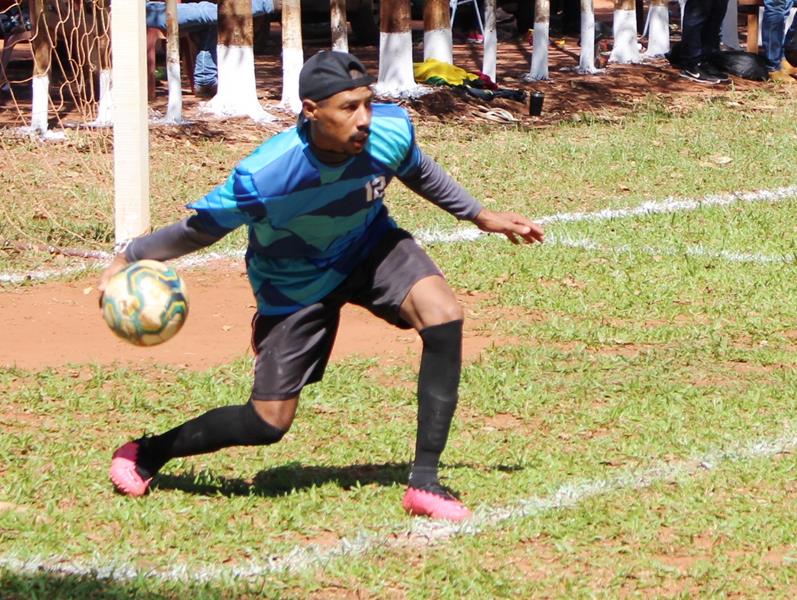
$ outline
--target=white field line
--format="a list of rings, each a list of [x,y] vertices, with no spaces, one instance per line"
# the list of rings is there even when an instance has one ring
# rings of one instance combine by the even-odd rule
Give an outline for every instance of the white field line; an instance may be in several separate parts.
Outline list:
[[[680,199],[672,197],[661,201],[647,201],[637,206],[588,212],[559,213],[535,218],[536,223],[543,224],[620,219],[660,214],[694,211],[708,207],[761,202],[775,203],[797,198],[797,185],[770,190],[711,195],[698,199]],[[42,281],[99,268],[103,265],[84,265],[57,270],[37,270],[23,273],[15,272],[0,273],[0,283],[22,283],[26,281]],[[423,230],[415,233],[415,238],[421,243],[450,243],[476,240],[486,234],[475,228],[464,228],[446,232]],[[771,263],[791,262],[792,259],[762,255],[704,250],[697,247],[690,253],[696,256],[704,256],[736,262],[748,262]],[[200,266],[219,260],[243,257],[243,250],[224,253],[212,253],[188,256],[176,262],[177,267],[190,268]],[[106,264],[112,258],[109,254],[101,260]],[[556,242],[549,234],[547,242]]]
[[[21,574],[33,575],[45,573],[51,574],[94,577],[103,579],[122,580],[153,578],[166,581],[210,581],[234,578],[250,579],[286,571],[295,572],[323,568],[330,562],[339,558],[359,556],[379,548],[389,549],[435,545],[458,536],[473,536],[490,529],[498,529],[510,521],[547,513],[554,510],[571,508],[586,500],[619,491],[640,490],[660,482],[681,481],[696,477],[703,471],[708,471],[727,463],[770,457],[795,450],[797,438],[788,428],[781,437],[734,445],[727,449],[718,449],[688,460],[661,463],[646,470],[631,470],[606,479],[590,480],[566,484],[544,497],[531,496],[504,507],[485,507],[477,509],[472,519],[462,524],[451,524],[415,519],[410,527],[397,524],[382,531],[361,531],[350,537],[342,539],[335,547],[297,546],[284,555],[271,557],[268,561],[228,567],[179,564],[167,569],[143,569],[128,563],[110,562],[97,555],[92,561],[74,562],[65,556],[38,557],[25,559],[13,556],[0,557],[0,567]]]
[[[618,245],[605,245],[586,238],[573,238],[566,236],[548,234],[545,244],[559,245],[569,247],[606,253],[625,254],[641,253],[653,256],[680,256],[684,254],[695,257],[713,259],[736,263],[748,263],[764,265],[775,264],[789,264],[797,262],[797,255],[793,254],[774,255],[709,249],[701,245],[687,246],[680,249],[648,246],[634,247],[626,244]]]
[[[555,223],[589,222],[620,219],[683,212],[688,212],[710,207],[719,207],[742,203],[776,203],[797,198],[797,185],[771,190],[761,190],[753,192],[738,192],[705,196],[701,199],[680,199],[672,197],[659,201],[646,201],[638,206],[585,212],[558,213],[532,219],[539,224],[544,225]],[[487,234],[475,228],[463,228],[447,233],[423,230],[416,234],[416,239],[424,243],[470,241]]]

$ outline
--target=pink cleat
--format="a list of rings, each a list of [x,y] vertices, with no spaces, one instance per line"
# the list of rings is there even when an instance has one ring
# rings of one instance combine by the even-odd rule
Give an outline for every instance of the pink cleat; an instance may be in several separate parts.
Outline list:
[[[152,478],[144,480],[137,471],[135,462],[137,457],[139,445],[136,441],[132,441],[123,445],[114,452],[109,473],[111,480],[118,492],[129,496],[138,497],[143,496],[147,491]]]
[[[433,485],[424,490],[412,487],[408,487],[402,502],[402,506],[409,514],[417,516],[427,516],[431,518],[452,521],[461,521],[470,517],[471,513],[457,498],[440,485]]]

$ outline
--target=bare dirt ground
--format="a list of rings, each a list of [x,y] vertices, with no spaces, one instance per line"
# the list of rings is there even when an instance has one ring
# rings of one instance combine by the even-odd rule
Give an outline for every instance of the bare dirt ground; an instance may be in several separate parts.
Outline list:
[[[184,271],[191,295],[191,313],[183,331],[171,341],[156,348],[138,349],[112,336],[99,315],[94,279],[0,290],[0,312],[3,316],[3,330],[0,334],[0,368],[13,366],[35,370],[75,363],[115,363],[139,366],[167,364],[202,370],[244,356],[248,351],[249,324],[255,305],[241,264],[219,264],[210,268]],[[550,81],[526,84],[521,77],[529,71],[531,48],[524,36],[500,42],[497,73],[502,88],[545,91],[544,115],[531,119],[525,103],[501,98],[488,103],[468,96],[459,90],[445,90],[414,100],[403,101],[418,120],[431,120],[457,124],[472,122],[492,123],[479,116],[479,107],[506,109],[526,127],[544,127],[586,111],[611,119],[630,110],[635,103],[653,94],[668,104],[701,103],[708,95],[725,93],[730,89],[750,89],[763,84],[735,79],[731,86],[704,86],[684,80],[663,59],[638,65],[610,65],[598,75],[580,75],[571,70],[578,62],[578,39],[553,33],[550,51]],[[265,53],[256,57],[256,76],[262,103],[278,120],[264,127],[245,120],[206,122],[182,129],[166,128],[155,135],[180,136],[223,134],[230,143],[268,135],[289,125],[294,117],[275,109],[281,97],[282,76],[279,49],[279,28],[272,27]],[[392,328],[357,308],[346,309],[332,360],[352,355],[377,356],[388,361],[415,361],[419,345],[416,334]],[[30,109],[29,83],[13,85],[13,94],[0,94],[0,126],[21,125]],[[486,347],[507,342],[493,337],[478,317],[466,325],[465,353],[467,359],[474,359]],[[455,44],[455,64],[474,72],[481,68],[481,45]],[[378,49],[372,45],[352,48],[375,73],[378,66]],[[12,63],[11,79],[27,77],[22,45],[14,49],[22,60]],[[190,119],[196,115],[201,102],[187,90],[184,96],[185,116]],[[611,22],[611,1],[596,1],[598,19]],[[165,85],[160,84],[152,110],[165,112],[167,93]],[[478,299],[463,295],[462,300],[471,315],[479,313]],[[66,122],[79,116],[65,103],[56,119]],[[324,41],[306,40],[305,57],[324,47]],[[415,60],[422,60],[422,48],[417,45]],[[423,37],[414,21],[414,35]]]
[[[136,347],[114,336],[100,316],[95,278],[68,283],[56,282],[0,292],[0,312],[3,316],[3,330],[0,336],[0,368],[15,367],[32,370],[76,364],[115,364],[136,367],[167,365],[199,370],[221,365],[251,354],[249,346],[250,324],[254,311],[254,301],[242,263],[222,261],[201,269],[187,269],[181,272],[189,291],[190,312],[184,328],[171,340],[159,346],[146,348]],[[416,332],[398,329],[381,321],[359,307],[347,306],[344,310],[338,338],[332,356],[332,361],[356,355],[365,358],[379,357],[383,365],[416,362],[421,344]],[[509,342],[491,334],[484,322],[496,318],[478,307],[480,297],[462,294],[460,298],[470,316],[465,330],[464,360],[473,360],[488,346]]]

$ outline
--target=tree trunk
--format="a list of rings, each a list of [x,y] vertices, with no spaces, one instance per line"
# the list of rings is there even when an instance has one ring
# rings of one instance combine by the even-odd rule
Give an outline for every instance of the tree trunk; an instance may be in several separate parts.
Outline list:
[[[247,116],[257,121],[271,121],[272,117],[265,112],[258,100],[254,69],[252,10],[251,0],[220,0],[218,4],[218,82],[217,93],[205,106],[205,110],[217,116]]]
[[[347,23],[346,0],[330,0],[330,18],[331,28],[332,50],[343,52],[348,52]]]
[[[615,0],[615,7],[613,17],[613,27],[614,45],[609,61],[624,64],[641,62],[642,58],[638,48],[635,0]]]
[[[301,111],[301,101],[299,97],[299,75],[304,61],[303,57],[301,19],[300,0],[282,0],[282,34],[283,56],[283,85],[280,106],[297,114]]]
[[[382,0],[380,7],[380,25],[379,70],[378,80],[375,87],[380,94],[396,96],[412,92],[416,87],[413,71],[412,48],[412,42],[410,24],[410,0]]]
[[[651,0],[647,21],[648,39],[648,46],[644,56],[654,58],[664,56],[670,49],[669,9],[667,0]]]
[[[450,5],[448,0],[426,0],[424,7],[424,40],[423,44],[424,52],[424,60],[435,59],[446,63],[453,64],[453,48],[450,17]]]
[[[111,74],[110,37],[110,2],[106,0],[98,0],[95,4],[96,12],[95,17],[96,29],[98,37],[98,63],[100,71],[99,76],[99,103],[95,120],[90,125],[99,127],[112,125],[113,121],[112,117],[113,107],[111,86],[112,82]]]
[[[496,81],[497,47],[496,10],[496,0],[485,0],[484,48],[482,72],[489,76],[494,82]]]
[[[533,46],[531,66],[527,79],[532,80],[545,80],[549,79],[548,64],[549,55],[548,51],[550,23],[550,0],[535,0],[535,12],[533,38]]]
[[[32,33],[31,41],[34,63],[33,67],[31,121],[30,128],[35,132],[46,133],[48,128],[49,93],[49,78],[51,62],[52,42],[48,28],[47,7],[44,0],[32,0],[30,5]]]
[[[179,35],[177,13],[177,0],[166,0],[166,18],[167,30],[166,34],[167,58],[168,102],[167,108],[166,121],[172,123],[178,123],[182,121],[182,84],[179,51]]]
[[[597,72],[596,63],[595,33],[595,18],[593,0],[581,0],[581,9],[580,58],[578,71],[585,74],[589,74]]]

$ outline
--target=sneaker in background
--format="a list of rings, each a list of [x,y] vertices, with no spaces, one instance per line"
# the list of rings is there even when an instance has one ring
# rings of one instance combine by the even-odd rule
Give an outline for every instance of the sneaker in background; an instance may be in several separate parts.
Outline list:
[[[685,68],[680,71],[679,75],[687,79],[697,82],[711,85],[715,85],[720,83],[724,83],[728,81],[727,76],[722,77],[713,69],[708,69],[702,62],[692,67]]]

